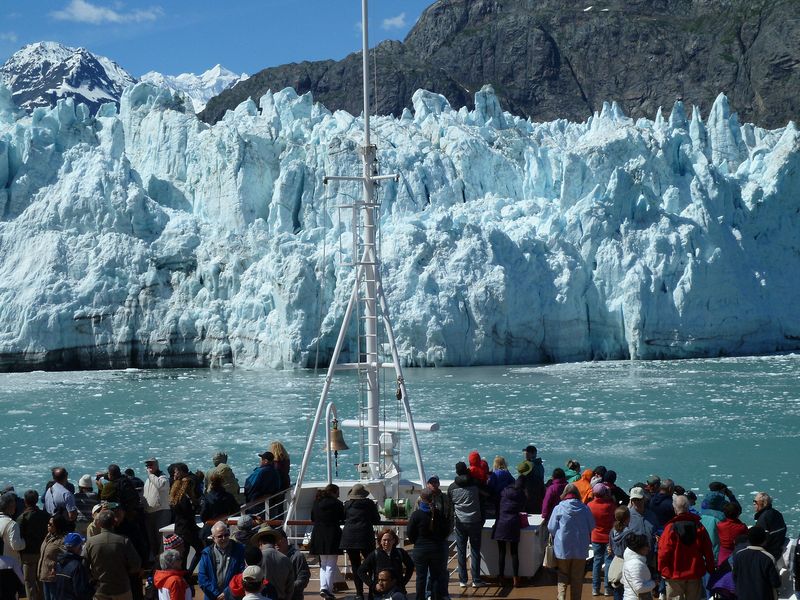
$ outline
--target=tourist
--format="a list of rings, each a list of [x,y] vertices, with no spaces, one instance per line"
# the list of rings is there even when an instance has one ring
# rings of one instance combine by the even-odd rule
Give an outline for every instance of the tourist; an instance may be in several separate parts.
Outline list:
[[[581,478],[581,467],[579,462],[575,459],[569,459],[566,461],[565,476],[568,483],[573,483]]]
[[[242,583],[245,594],[243,597],[244,600],[269,600],[269,597],[263,594],[263,589],[265,584],[264,573],[260,566],[247,566],[242,573]]]
[[[660,533],[666,525],[675,515],[673,507],[673,502],[674,482],[670,479],[665,479],[661,481],[658,492],[651,497],[648,507],[655,515],[658,521],[658,527],[656,533]]]
[[[622,505],[615,508],[614,517],[614,523],[610,533],[610,542],[612,561],[616,559],[624,560],[626,550],[628,546],[628,537],[633,534],[629,526],[631,515],[630,509],[626,506]],[[621,581],[617,583],[610,581],[613,592],[614,600],[622,600],[623,596],[623,589]],[[649,536],[643,536],[648,543],[649,549]]]
[[[136,490],[130,478],[124,475],[117,464],[110,464],[107,471],[96,476],[96,483],[100,491],[99,493],[101,500],[116,503],[124,510],[127,518],[132,521],[137,521],[141,513],[141,506],[139,493]]]
[[[292,600],[302,600],[304,596],[304,592],[310,581],[310,568],[304,554],[293,544],[289,544],[286,533],[283,528],[276,528],[277,535],[276,546],[279,551],[290,559],[293,569],[294,576]]]
[[[597,465],[593,470],[592,477],[590,481],[592,488],[598,483],[602,483],[607,472],[607,468],[602,465]]]
[[[174,482],[170,490],[170,505],[174,512],[174,531],[176,535],[180,536],[186,546],[192,547],[196,552],[189,567],[187,572],[192,573],[199,562],[204,546],[200,538],[195,518],[195,508],[197,501],[195,483],[193,478],[189,473],[187,465],[180,463],[174,464],[173,475]]]
[[[48,524],[48,532],[41,546],[39,562],[37,566],[38,578],[42,585],[44,600],[57,600],[54,587],[56,562],[64,550],[63,543],[64,537],[69,531],[70,523],[63,513],[59,513],[50,517]]]
[[[645,495],[646,500],[649,508],[649,502],[652,497],[659,493],[661,486],[661,480],[660,476],[656,475],[650,475],[647,479],[644,487]]]
[[[327,600],[334,599],[334,585],[338,571],[337,562],[338,557],[341,553],[340,549],[341,531],[340,525],[344,520],[344,507],[338,497],[340,489],[334,484],[330,484],[318,491],[311,511],[312,529],[309,545],[309,553],[318,555],[320,568],[320,595]]]
[[[192,600],[192,591],[190,586],[186,580],[186,572],[181,569],[183,559],[179,551],[172,549],[165,549],[159,558],[160,569],[156,570],[153,574],[153,583],[158,593],[159,600]]]
[[[47,512],[38,507],[39,493],[35,490],[27,490],[24,495],[24,503],[25,507],[23,513],[17,517],[20,534],[25,541],[25,548],[20,551],[20,558],[24,575],[26,593],[28,600],[43,600],[43,589],[38,577],[38,569],[41,547],[48,533],[48,525],[50,518]]]
[[[77,533],[69,533],[64,537],[63,544],[65,550],[56,562],[55,595],[60,600],[91,600],[94,595],[94,587],[91,582],[91,576],[89,570],[81,556],[83,545],[86,540],[83,536]]]
[[[624,589],[623,600],[638,600],[642,598],[651,598],[648,594],[656,588],[656,583],[647,564],[647,557],[650,552],[649,540],[645,535],[632,534],[627,537],[627,547],[624,552],[623,574],[621,579]],[[615,593],[615,598],[619,597]]]
[[[245,545],[249,544],[251,538],[257,528],[257,523],[253,516],[248,514],[245,514],[238,517],[236,524],[236,530],[232,535],[235,540]]]
[[[447,519],[435,506],[432,492],[427,489],[420,492],[418,507],[410,516],[407,527],[407,537],[414,546],[411,554],[413,559],[416,573],[416,598],[428,598],[426,591],[430,579],[430,597],[434,600],[448,599],[447,540],[450,531]]]
[[[625,493],[623,489],[616,485],[617,473],[613,470],[608,470],[603,478],[603,484],[608,488],[615,505],[627,505],[629,501],[629,495]]]
[[[582,473],[580,478],[574,483],[579,499],[586,504],[591,500],[592,494],[592,487],[591,480],[594,472],[590,469],[585,469]]]
[[[780,576],[775,565],[774,555],[766,550],[766,546],[769,542],[769,536],[763,527],[757,525],[750,528],[747,533],[748,546],[733,555],[733,576],[737,597],[746,600],[774,600],[777,596],[777,591],[781,584]]]
[[[714,555],[715,565],[719,562],[720,545],[718,527],[719,523],[726,518],[723,509],[726,502],[726,498],[721,492],[711,491],[704,498],[701,505],[700,518],[702,523],[709,535],[712,545],[712,551]]]
[[[144,460],[147,476],[143,486],[143,502],[145,514],[145,526],[149,549],[149,558],[155,559],[161,552],[162,540],[160,529],[170,524],[171,520],[170,493],[169,479],[165,473],[160,470],[158,460],[154,457]]]
[[[376,581],[375,590],[375,598],[378,600],[406,600],[406,593],[399,587],[399,583],[395,574],[392,569],[386,568],[379,571]]]
[[[654,537],[657,524],[657,517],[647,508],[646,501],[646,494],[643,487],[638,486],[631,488],[630,493],[629,505],[630,511],[630,528],[632,532],[637,534],[646,535],[652,547],[654,547]]]
[[[233,576],[244,570],[244,546],[230,539],[229,527],[221,521],[214,524],[211,529],[211,534],[213,543],[201,551],[198,572],[198,585],[203,592],[206,600],[218,600],[223,594]]]
[[[689,502],[689,512],[698,516],[700,516],[700,511],[696,509],[697,495],[693,490],[687,490],[684,495],[686,496]]]
[[[228,455],[224,452],[216,452],[212,458],[213,468],[208,470],[205,475],[206,487],[206,492],[210,487],[210,479],[215,474],[219,474],[222,478],[224,489],[233,495],[237,500],[237,502],[241,502],[243,498],[241,496],[239,483],[232,469],[228,464]]]
[[[764,529],[767,535],[767,539],[764,545],[765,550],[771,554],[776,561],[781,555],[785,545],[787,529],[784,519],[781,513],[772,506],[772,500],[770,496],[763,492],[758,492],[753,501],[755,511],[754,518],[757,525]]]
[[[489,472],[488,468],[484,468],[485,461],[483,461],[478,451],[473,451],[469,453],[468,458],[469,472],[471,477],[477,482],[481,484],[488,484]]]
[[[13,559],[21,568],[20,551],[24,550],[26,546],[26,541],[20,532],[20,528],[15,519],[17,507],[17,496],[12,492],[7,492],[0,496],[0,541],[2,541],[2,548],[0,555]]]
[[[101,530],[97,522],[98,517],[100,512],[104,508],[103,503],[99,503],[92,508],[92,522],[88,525],[87,529],[86,534],[87,539],[101,532]]]
[[[483,519],[481,508],[481,495],[477,482],[470,475],[466,463],[460,462],[455,466],[456,476],[454,481],[448,488],[448,493],[454,508],[456,543],[459,577],[459,585],[463,588],[467,588],[467,543],[469,542],[471,554],[472,588],[478,588],[487,585],[480,579],[480,554]]]
[[[571,600],[580,600],[582,593],[585,565],[591,538],[591,532],[595,525],[594,518],[590,509],[579,498],[576,484],[568,484],[562,493],[561,501],[554,509],[547,523],[548,532],[553,536],[553,549],[557,561],[558,583],[558,600],[565,600],[567,587],[569,587]]]
[[[272,584],[275,592],[274,600],[290,600],[293,596],[294,572],[291,560],[276,547],[281,536],[277,530],[267,525],[263,525],[256,533],[251,540],[251,544],[259,548],[262,553],[261,567],[265,578]]]
[[[431,492],[431,496],[430,505],[437,513],[447,525],[447,538],[454,531],[455,521],[454,510],[451,498],[448,494],[442,492],[440,480],[437,475],[432,475],[427,482],[426,489]],[[427,580],[426,597],[431,596],[438,583],[430,573]],[[443,556],[446,565],[449,558],[449,544],[440,544]],[[446,590],[448,582],[445,581],[444,586]],[[447,573],[445,569],[442,573]]]
[[[498,513],[501,493],[505,487],[514,484],[515,480],[514,476],[509,472],[505,458],[501,456],[496,456],[493,461],[492,470],[489,474],[487,485],[492,501],[489,506],[492,512],[485,515],[488,518],[495,518]]]
[[[530,469],[523,473],[518,473],[524,477],[524,488],[526,496],[526,500],[525,511],[529,514],[540,514],[545,493],[544,476],[544,469],[542,461],[538,456],[538,452],[536,446],[530,444],[523,449],[524,462],[528,463]]]
[[[78,492],[74,494],[74,498],[77,511],[76,526],[76,531],[84,536],[88,527],[92,520],[92,509],[99,501],[99,497],[97,493],[93,491],[93,484],[91,475],[85,474],[79,478],[78,487]]]
[[[199,513],[200,519],[204,524],[200,536],[204,541],[210,534],[211,527],[218,521],[226,521],[229,516],[240,512],[240,507],[235,497],[226,490],[224,488],[222,477],[219,473],[213,473],[211,477],[210,487],[200,500],[200,509]]]
[[[708,487],[710,491],[714,491],[722,493],[726,497],[726,501],[740,506],[741,510],[741,505],[733,492],[727,485],[723,483],[718,481],[714,481],[709,483]]]
[[[62,467],[57,467],[52,470],[53,482],[44,495],[44,505],[45,509],[51,516],[59,513],[64,515],[68,522],[68,526],[70,530],[74,529],[74,523],[77,518],[77,509],[73,492],[67,488],[68,480],[67,470]]]
[[[739,518],[741,514],[741,504],[737,503],[726,502],[723,506],[723,513],[726,517],[717,524],[717,528],[719,539],[719,552],[717,560],[718,566],[729,559],[734,550],[738,538],[742,536],[746,536],[748,528]]]
[[[362,600],[364,593],[363,582],[358,574],[358,570],[364,558],[374,551],[376,542],[374,528],[380,521],[380,516],[374,501],[368,498],[370,492],[361,484],[357,484],[348,492],[348,499],[344,505],[345,520],[340,543],[340,548],[346,552],[353,569],[353,578],[356,591],[356,600]]]
[[[259,547],[250,545],[244,547],[244,571],[233,575],[224,594],[226,600],[242,599],[246,594],[243,584],[243,576],[248,567],[255,566],[261,569],[261,565],[263,561],[263,556]],[[263,579],[264,585],[262,592],[274,599],[275,594],[273,586]],[[269,593],[265,592],[268,588]]]
[[[280,488],[280,476],[274,465],[274,456],[271,452],[268,451],[258,454],[260,459],[260,463],[247,478],[244,488],[245,494],[245,499],[247,504],[254,504],[247,509],[248,514],[258,514],[266,511],[266,504],[263,509],[261,504],[255,502],[263,499],[266,501],[270,496],[278,492]]]
[[[505,487],[501,494],[497,519],[492,532],[492,538],[498,543],[498,571],[500,582],[503,583],[505,576],[505,570],[507,547],[510,551],[512,565],[513,587],[521,587],[522,581],[519,575],[519,544],[521,528],[521,522],[520,515],[523,511],[525,499],[523,479],[518,479],[513,485]]]
[[[136,476],[134,470],[131,468],[126,468],[123,473],[129,480],[133,487],[137,492],[141,496],[143,494],[144,482],[142,479]]]
[[[688,600],[698,600],[705,595],[703,590],[702,579],[706,573],[710,573],[715,569],[715,565],[710,538],[699,518],[688,511],[689,503],[685,496],[676,496],[673,501],[674,517],[667,522],[658,544],[658,561],[659,571],[666,583],[666,593],[668,598],[684,598]]]
[[[566,474],[562,468],[555,468],[552,473],[552,477],[546,489],[541,512],[543,522],[547,522],[552,511],[559,502],[564,489],[567,484]]]
[[[378,575],[383,569],[391,569],[397,576],[396,584],[399,590],[405,595],[407,584],[414,572],[414,562],[407,552],[403,548],[398,547],[399,539],[394,530],[390,528],[383,528],[377,536],[378,547],[366,557],[359,569],[358,574],[362,581],[367,584],[370,600],[373,598]]]
[[[85,545],[85,554],[93,581],[96,587],[95,595],[97,600],[132,594],[131,581],[139,578],[141,566],[141,560],[132,543],[127,537],[113,532],[116,518],[111,510],[103,509],[98,517],[98,523],[101,529],[100,533],[88,539]]]
[[[608,488],[601,482],[595,484],[592,491],[593,497],[588,506],[596,523],[591,532],[591,542],[593,553],[593,564],[592,575],[593,595],[600,595],[601,584],[604,584],[605,595],[610,596],[614,594],[608,581],[607,571],[611,558],[608,546],[610,538],[610,532],[614,524],[616,506]]]
[[[287,491],[291,486],[290,473],[291,463],[289,454],[283,445],[280,441],[273,441],[270,445],[270,450],[274,457],[274,466],[278,473],[280,478],[280,482],[279,491]],[[270,502],[270,518],[275,519],[280,519],[285,510],[285,492],[284,495],[273,498]]]

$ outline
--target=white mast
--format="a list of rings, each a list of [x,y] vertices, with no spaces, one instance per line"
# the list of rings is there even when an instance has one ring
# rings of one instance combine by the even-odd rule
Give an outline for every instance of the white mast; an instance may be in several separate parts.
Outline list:
[[[364,145],[361,149],[363,170],[361,177],[332,176],[324,178],[324,183],[331,181],[360,181],[363,187],[362,200],[353,202],[353,259],[356,272],[354,285],[344,316],[310,432],[286,517],[287,522],[295,515],[297,498],[305,476],[320,422],[335,371],[340,370],[357,370],[364,375],[367,386],[367,462],[370,479],[384,479],[380,461],[380,392],[378,371],[382,368],[394,368],[420,480],[423,485],[426,480],[412,415],[407,397],[405,383],[380,276],[380,264],[377,245],[377,225],[380,215],[374,196],[376,182],[389,179],[400,180],[398,175],[377,175],[376,147],[371,143],[370,124],[370,97],[368,21],[368,0],[362,0],[362,53]],[[355,363],[338,363],[355,306],[360,303],[363,323],[364,352],[359,354]],[[392,356],[393,363],[379,363],[378,336],[379,324],[378,305],[381,309],[381,319]]]

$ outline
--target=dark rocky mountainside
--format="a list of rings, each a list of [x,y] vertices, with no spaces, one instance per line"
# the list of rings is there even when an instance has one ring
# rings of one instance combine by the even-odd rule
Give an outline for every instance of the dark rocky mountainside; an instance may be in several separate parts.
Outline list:
[[[492,84],[506,110],[540,121],[561,118],[585,120],[607,100],[616,100],[630,116],[653,116],[659,106],[670,107],[677,98],[707,111],[718,93],[725,92],[741,119],[767,127],[781,126],[800,115],[800,0],[586,0],[582,4],[566,0],[437,0],[423,14],[403,43],[385,43],[377,46],[377,111],[398,115],[410,104],[413,91],[421,87],[445,95],[455,108],[471,103],[471,95],[485,84]],[[266,69],[210,101],[201,118],[212,123],[249,96],[257,99],[268,90],[292,86],[300,93],[310,92],[329,108],[361,113],[360,52],[339,61],[304,62]]]

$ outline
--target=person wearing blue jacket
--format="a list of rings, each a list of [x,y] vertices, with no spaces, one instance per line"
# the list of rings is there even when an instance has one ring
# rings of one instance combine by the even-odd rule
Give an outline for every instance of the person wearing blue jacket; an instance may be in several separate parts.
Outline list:
[[[274,464],[274,455],[268,451],[258,455],[261,461],[259,466],[255,468],[246,480],[244,488],[246,502],[249,503],[261,498],[265,498],[279,492],[281,488],[281,482],[280,475]],[[264,511],[258,506],[253,506],[246,511],[250,514],[255,514]]]
[[[553,550],[557,560],[558,580],[558,598],[562,600],[566,598],[566,588],[570,586],[570,596],[572,600],[580,600],[582,591],[586,560],[591,537],[591,532],[595,525],[595,520],[589,508],[580,500],[578,490],[574,484],[570,483],[565,488],[561,496],[561,502],[553,509],[547,527],[553,538]]]
[[[204,549],[200,559],[198,573],[198,583],[204,594],[206,600],[218,600],[223,594],[234,575],[243,572],[245,566],[244,557],[244,545],[230,539],[230,533],[227,525],[219,520],[211,529],[213,544]]]

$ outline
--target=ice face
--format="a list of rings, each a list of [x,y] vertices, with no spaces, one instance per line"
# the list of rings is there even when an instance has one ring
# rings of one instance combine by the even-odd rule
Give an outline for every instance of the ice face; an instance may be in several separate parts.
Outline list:
[[[800,270],[796,213],[800,210],[800,137],[793,123],[775,132],[740,124],[721,95],[706,118],[677,102],[668,116],[634,122],[609,103],[585,123],[532,123],[502,111],[490,87],[477,92],[474,111],[454,111],[443,97],[422,90],[414,94],[414,113],[372,119],[380,173],[400,173],[400,181],[380,185],[382,271],[402,360],[409,365],[464,365],[623,358],[643,359],[771,352],[800,347],[797,292]],[[221,364],[284,367],[329,359],[352,285],[350,212],[337,208],[361,194],[357,183],[323,183],[323,175],[359,175],[362,119],[340,111],[333,113],[288,88],[242,104],[212,127],[200,122],[183,94],[140,83],[125,90],[118,115],[112,105],[93,116],[70,100],[21,117],[0,85],[0,368],[35,365],[104,366]],[[353,328],[342,358],[354,358],[357,350]]]

